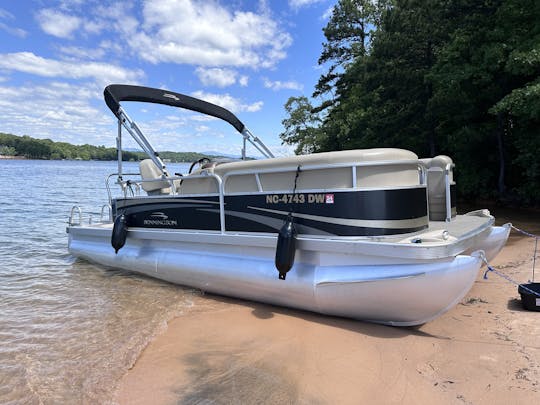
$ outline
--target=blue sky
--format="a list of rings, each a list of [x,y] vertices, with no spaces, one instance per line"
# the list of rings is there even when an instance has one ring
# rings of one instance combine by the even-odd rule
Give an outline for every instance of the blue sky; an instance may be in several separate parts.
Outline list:
[[[316,64],[324,41],[322,28],[326,25],[335,0],[205,0],[139,0],[125,1],[103,0],[5,0],[0,2],[0,132],[64,141],[76,144],[115,146],[116,121],[103,102],[103,88],[110,83],[134,84],[167,89],[213,102],[233,111],[255,135],[259,136],[277,155],[291,154],[293,149],[282,145],[278,135],[283,130],[281,122],[285,117],[283,106],[289,97],[312,94],[316,82],[324,70]],[[229,124],[193,113],[164,106],[155,107],[140,103],[125,103],[126,112],[136,120],[158,150],[240,152],[241,138]]]

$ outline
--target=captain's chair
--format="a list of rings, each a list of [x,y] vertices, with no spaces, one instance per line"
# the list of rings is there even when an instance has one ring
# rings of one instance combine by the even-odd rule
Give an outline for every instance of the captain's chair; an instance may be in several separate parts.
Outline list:
[[[162,173],[151,159],[146,159],[139,162],[139,167],[142,180],[157,180],[152,182],[146,181],[142,183],[142,188],[146,191],[148,195],[170,194],[171,190],[169,181],[157,181],[162,178]]]

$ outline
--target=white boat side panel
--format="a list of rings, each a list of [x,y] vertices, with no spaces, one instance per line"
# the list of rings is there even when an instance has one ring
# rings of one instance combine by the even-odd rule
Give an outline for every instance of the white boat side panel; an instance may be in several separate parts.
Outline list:
[[[379,188],[390,187],[413,186],[419,184],[418,166],[410,164],[404,165],[380,166],[373,166],[357,167],[357,178],[356,187],[363,188]]]
[[[277,158],[236,162],[224,163],[215,167],[214,172],[219,175],[238,170],[243,170],[256,171],[261,169],[265,169],[289,167],[295,167],[299,165],[329,165],[343,163],[355,162],[359,163],[363,162],[413,160],[417,160],[418,156],[412,152],[406,150],[393,148],[373,148],[375,149],[352,150],[333,152],[328,152]]]

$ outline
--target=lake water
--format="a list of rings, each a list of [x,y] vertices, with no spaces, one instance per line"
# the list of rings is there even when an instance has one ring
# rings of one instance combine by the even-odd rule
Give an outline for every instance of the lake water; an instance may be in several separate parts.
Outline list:
[[[71,207],[78,204],[84,212],[93,211],[98,218],[101,205],[107,202],[105,177],[118,169],[114,162],[0,160],[0,403],[50,404],[63,403],[109,403],[119,379],[133,364],[150,339],[166,326],[166,322],[191,305],[196,291],[126,272],[102,268],[72,257],[67,251],[66,225]],[[138,171],[136,163],[124,163],[124,171]],[[186,165],[178,165],[170,171],[186,172]]]

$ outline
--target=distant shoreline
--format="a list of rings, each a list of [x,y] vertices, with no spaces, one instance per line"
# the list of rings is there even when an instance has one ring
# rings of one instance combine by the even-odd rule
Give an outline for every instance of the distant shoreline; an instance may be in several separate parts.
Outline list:
[[[23,156],[18,156],[0,155],[0,160],[24,160],[47,161],[87,161],[87,162],[91,161],[108,162],[117,162],[117,160],[111,159],[110,160],[106,159],[105,160],[99,159],[83,159],[79,158],[69,159],[56,159],[34,158],[30,158]],[[186,164],[193,163],[190,161],[171,161],[168,159],[164,159],[164,163],[169,164]],[[140,160],[123,160],[123,162],[140,162]]]

